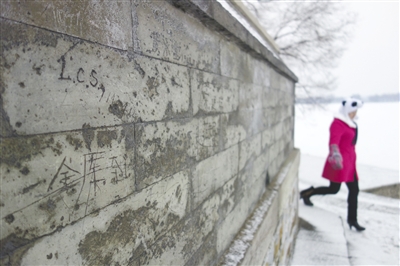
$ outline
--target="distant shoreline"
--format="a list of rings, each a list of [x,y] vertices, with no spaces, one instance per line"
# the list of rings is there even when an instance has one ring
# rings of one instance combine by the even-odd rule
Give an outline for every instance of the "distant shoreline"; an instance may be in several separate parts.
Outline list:
[[[366,96],[354,95],[351,97],[354,97],[360,99],[365,102],[399,102],[400,100],[400,93],[396,93],[398,94],[386,94],[378,95]],[[295,103],[296,104],[321,104],[336,103],[341,101],[345,98],[343,97],[336,97],[330,96],[332,97],[314,97],[300,98],[296,98]]]

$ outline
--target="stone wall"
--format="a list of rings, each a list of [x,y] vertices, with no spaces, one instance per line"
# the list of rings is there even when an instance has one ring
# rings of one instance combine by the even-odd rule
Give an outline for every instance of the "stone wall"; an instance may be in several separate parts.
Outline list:
[[[266,191],[266,183],[274,182],[283,163],[293,151],[294,85],[296,78],[285,65],[245,30],[218,2],[198,1],[1,1],[0,113],[1,229],[1,265],[33,264],[118,265],[169,264],[181,265],[218,264]],[[277,221],[277,229],[281,223],[278,217],[272,217]]]

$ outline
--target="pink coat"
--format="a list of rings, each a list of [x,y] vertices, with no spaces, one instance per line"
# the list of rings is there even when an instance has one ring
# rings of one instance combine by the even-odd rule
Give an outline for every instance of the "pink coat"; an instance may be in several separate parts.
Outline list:
[[[339,183],[344,182],[354,182],[354,175],[356,175],[358,181],[358,176],[356,168],[356,156],[355,147],[352,143],[356,133],[356,129],[351,127],[346,123],[335,117],[330,127],[330,135],[329,146],[335,143],[338,147],[343,159],[343,168],[340,170],[334,170],[327,159],[321,176],[333,182]]]

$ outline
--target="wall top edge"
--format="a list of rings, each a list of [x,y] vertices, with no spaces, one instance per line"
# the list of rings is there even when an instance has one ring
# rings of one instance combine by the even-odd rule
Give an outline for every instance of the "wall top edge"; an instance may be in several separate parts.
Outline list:
[[[273,49],[269,49],[250,33],[248,29],[241,24],[229,11],[225,9],[219,1],[199,0],[167,0],[169,3],[185,12],[190,14],[199,20],[208,27],[218,32],[224,36],[229,40],[234,42],[243,49],[257,57],[261,58],[269,62],[275,70],[294,82],[298,82],[298,78],[285,64],[280,58],[275,55]]]
[[[260,24],[258,20],[241,1],[234,0],[230,0],[230,1],[234,7],[235,6],[249,23],[257,30],[266,41],[269,45],[269,48],[273,50],[275,53],[279,54],[280,52],[280,48],[268,33],[264,27]]]

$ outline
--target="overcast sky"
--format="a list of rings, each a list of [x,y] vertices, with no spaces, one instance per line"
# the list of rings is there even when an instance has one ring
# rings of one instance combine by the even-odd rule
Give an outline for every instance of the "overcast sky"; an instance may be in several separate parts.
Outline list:
[[[334,92],[335,95],[345,97],[355,94],[359,94],[363,96],[370,95],[399,92],[399,1],[379,1],[369,2],[365,1],[363,2],[347,2],[348,8],[358,13],[358,19],[355,28],[353,38],[344,54],[336,71],[338,79],[338,84],[337,88]]]

